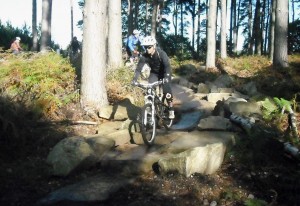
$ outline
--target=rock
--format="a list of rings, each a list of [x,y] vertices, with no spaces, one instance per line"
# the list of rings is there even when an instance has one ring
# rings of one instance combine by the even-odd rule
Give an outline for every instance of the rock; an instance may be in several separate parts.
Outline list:
[[[201,130],[230,130],[232,128],[232,124],[230,120],[226,118],[219,116],[210,116],[210,117],[202,119],[201,119],[199,124],[198,125],[198,129]]]
[[[212,174],[216,172],[220,167],[223,161],[226,148],[222,143],[216,143],[214,144],[210,144],[203,147],[197,147],[189,149],[183,152],[173,156],[160,159],[158,162],[159,170],[161,174],[166,174],[172,172],[177,172],[187,177],[188,177],[195,173],[206,174]]]
[[[44,198],[37,202],[41,205],[45,204],[46,205],[52,205],[59,202],[69,202],[85,204],[82,202],[91,203],[98,201],[104,201],[108,199],[110,195],[117,191],[122,187],[124,187],[129,184],[133,182],[134,178],[121,177],[120,175],[115,175],[111,174],[103,175],[103,174],[98,176],[89,178],[80,182],[67,186],[52,192]]]
[[[203,83],[199,83],[198,87],[197,88],[197,92],[199,93],[203,93],[208,94],[210,90],[208,86],[207,85]]]
[[[114,141],[106,139],[99,137],[93,137],[89,139],[83,137],[77,136],[64,139],[57,144],[52,150],[49,154],[47,158],[47,163],[50,164],[53,170],[53,175],[62,176],[66,176],[76,169],[89,167],[99,161],[106,151],[110,150],[114,145]]]
[[[230,112],[238,115],[245,116],[250,116],[254,114],[258,115],[262,115],[262,112],[259,104],[255,102],[244,102],[238,101],[240,102],[231,102],[229,105]]]

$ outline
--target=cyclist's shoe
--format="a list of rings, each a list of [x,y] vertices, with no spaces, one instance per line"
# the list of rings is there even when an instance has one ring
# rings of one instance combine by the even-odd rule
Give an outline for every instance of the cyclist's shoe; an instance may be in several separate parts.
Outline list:
[[[169,110],[169,119],[174,119],[175,117],[175,115],[174,110]]]

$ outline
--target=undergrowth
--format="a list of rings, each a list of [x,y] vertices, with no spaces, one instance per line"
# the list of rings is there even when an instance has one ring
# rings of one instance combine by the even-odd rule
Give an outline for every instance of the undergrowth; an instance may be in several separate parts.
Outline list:
[[[133,79],[134,75],[134,72],[130,69],[126,67],[122,67],[116,70],[112,70],[107,72],[107,83],[106,83],[109,102],[112,104],[119,101],[129,98],[130,101],[136,105],[137,105],[141,106],[143,102],[143,97],[142,90],[137,87],[132,86],[131,83]]]
[[[57,110],[61,107],[71,102],[78,101],[79,97],[79,91],[76,84],[76,78],[74,70],[70,65],[67,59],[65,59],[55,53],[48,53],[47,55],[35,54],[34,53],[26,58],[12,56],[3,61],[0,65],[0,95],[5,98],[23,105],[33,112],[36,117],[44,116],[51,119],[55,119]]]

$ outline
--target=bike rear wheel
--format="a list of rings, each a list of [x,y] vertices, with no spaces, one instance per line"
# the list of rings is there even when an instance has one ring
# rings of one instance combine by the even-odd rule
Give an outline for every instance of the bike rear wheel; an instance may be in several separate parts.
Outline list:
[[[156,135],[156,131],[157,121],[154,112],[155,112],[153,109],[151,104],[147,104],[142,107],[142,113],[141,118],[142,116],[141,125],[141,129],[142,137],[146,145],[152,145],[154,142]]]

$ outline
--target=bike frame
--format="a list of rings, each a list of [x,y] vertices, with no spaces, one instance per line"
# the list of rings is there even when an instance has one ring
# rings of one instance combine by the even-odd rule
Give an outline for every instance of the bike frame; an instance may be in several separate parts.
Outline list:
[[[156,129],[157,125],[164,126],[167,130],[172,126],[173,121],[166,116],[165,112],[169,113],[168,112],[168,106],[164,102],[164,98],[162,92],[162,85],[165,81],[160,80],[152,83],[143,83],[137,82],[135,85],[143,89],[144,91],[144,105],[142,108],[141,122],[142,130],[142,136],[146,144],[152,145],[155,139],[156,133]]]

